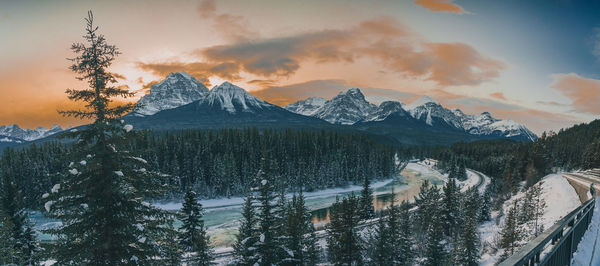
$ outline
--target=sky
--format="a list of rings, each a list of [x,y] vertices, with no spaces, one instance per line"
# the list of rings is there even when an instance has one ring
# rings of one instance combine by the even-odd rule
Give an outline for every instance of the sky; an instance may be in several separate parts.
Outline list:
[[[293,1],[267,0],[182,0],[168,1],[146,0],[96,1],[89,0],[15,1],[0,0],[0,125],[15,124],[25,127],[73,126],[87,122],[59,116],[56,111],[78,107],[66,98],[65,89],[85,87],[69,69],[72,43],[83,41],[84,19],[90,9],[109,43],[117,46],[121,53],[109,71],[120,75],[119,83],[136,93],[133,102],[144,95],[151,86],[172,72],[186,71],[210,87],[229,81],[274,104],[283,105],[312,96],[330,98],[348,88],[360,87],[369,100],[376,103],[389,99],[409,103],[426,94],[450,108],[457,108],[472,114],[488,111],[496,117],[520,122],[539,134],[596,119],[600,114],[600,2],[565,0],[506,0],[502,1],[464,0],[315,0]]]

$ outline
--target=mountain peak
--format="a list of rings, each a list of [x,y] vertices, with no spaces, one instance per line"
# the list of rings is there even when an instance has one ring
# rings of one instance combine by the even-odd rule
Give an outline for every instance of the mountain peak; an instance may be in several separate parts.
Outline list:
[[[150,92],[141,98],[136,105],[135,115],[141,116],[152,115],[163,110],[175,108],[201,99],[208,93],[208,88],[189,74],[185,72],[177,72],[175,73],[170,73],[165,79],[151,87]]]
[[[239,111],[244,112],[252,112],[256,109],[261,109],[264,107],[272,105],[252,95],[242,88],[226,81],[221,84],[213,88],[202,102],[204,102],[211,106],[219,107],[223,110],[225,110],[230,113],[235,113]]]
[[[436,105],[442,105],[437,101],[435,100],[430,97],[425,95],[426,96],[423,96],[411,103],[412,104],[407,105],[407,109],[413,109],[417,107],[422,106],[429,103],[432,103]]]

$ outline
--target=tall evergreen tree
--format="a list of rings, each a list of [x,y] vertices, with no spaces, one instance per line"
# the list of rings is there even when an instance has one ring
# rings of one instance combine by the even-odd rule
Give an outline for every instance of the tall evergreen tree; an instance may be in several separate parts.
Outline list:
[[[408,265],[409,261],[408,257],[411,254],[404,254],[404,252],[410,253],[410,231],[406,232],[404,226],[406,226],[403,215],[401,207],[395,204],[395,198],[394,193],[392,190],[391,205],[387,210],[387,215],[379,218],[375,229],[375,233],[370,242],[372,250],[371,255],[371,262],[377,265]]]
[[[398,265],[406,266],[413,265],[414,259],[413,240],[414,236],[413,234],[412,225],[413,221],[411,220],[410,205],[407,201],[402,201],[400,208],[399,231],[398,249],[399,257],[398,256],[399,263]]]
[[[518,241],[520,241],[522,237],[521,231],[518,224],[518,202],[515,200],[506,217],[504,225],[500,233],[500,248],[504,249],[504,253],[502,255],[503,260],[517,251],[518,245]]]
[[[446,236],[453,238],[455,238],[458,231],[458,227],[460,220],[459,204],[459,200],[460,192],[458,187],[454,178],[449,178],[448,182],[444,185],[443,189],[443,193],[441,213],[443,217],[443,225]]]
[[[2,175],[1,183],[2,187],[0,197],[1,197],[0,208],[0,215],[3,219],[2,224],[2,231],[7,234],[7,238],[3,239],[6,243],[6,252],[11,253],[15,256],[6,262],[10,262],[21,265],[34,265],[38,263],[40,249],[33,228],[23,204],[22,197],[17,189],[14,181],[9,174]]]
[[[363,187],[361,191],[360,200],[360,217],[364,220],[373,218],[375,213],[373,203],[373,191],[370,185],[370,180],[368,176],[369,175],[365,175],[363,183]]]
[[[479,202],[480,198],[477,189],[473,188],[467,191],[464,195],[465,198],[463,208],[463,213],[464,221],[459,244],[459,253],[457,257],[458,261],[461,265],[474,266],[478,265],[479,255],[479,236],[477,230],[477,226],[479,219],[478,215],[479,211]]]
[[[445,265],[447,262],[447,251],[445,250],[444,239],[444,230],[442,220],[439,211],[435,211],[437,212],[431,213],[431,217],[432,221],[429,224],[426,234],[426,239],[425,256],[425,260],[424,265],[428,266]]]
[[[202,219],[203,211],[202,205],[199,203],[195,192],[188,190],[185,195],[182,209],[179,215],[180,219],[182,222],[181,231],[179,239],[179,243],[185,252],[189,252],[192,254],[188,256],[187,255],[186,260],[194,265],[211,265],[214,258],[212,249],[210,247],[210,240],[208,236]]]
[[[133,104],[118,105],[112,102],[113,97],[128,97],[134,95],[124,89],[111,85],[116,82],[114,75],[107,70],[119,53],[116,47],[107,43],[104,37],[98,33],[98,27],[94,25],[94,18],[90,10],[86,19],[87,24],[85,38],[86,43],[75,43],[71,48],[76,56],[70,69],[78,75],[78,79],[87,81],[89,88],[80,90],[71,89],[67,90],[68,98],[75,101],[81,101],[86,104],[83,110],[60,111],[63,115],[92,120],[92,123],[81,129],[68,132],[64,136],[76,139],[72,152],[72,157],[75,162],[70,163],[61,183],[54,186],[45,204],[45,208],[51,218],[60,219],[63,225],[46,231],[57,237],[52,257],[60,264],[118,265],[123,263],[136,264],[149,264],[161,255],[162,245],[167,243],[165,236],[169,229],[164,226],[172,220],[172,215],[151,205],[144,200],[148,198],[154,198],[163,193],[165,188],[159,182],[163,179],[162,175],[149,171],[146,160],[134,156],[124,148],[134,133],[131,125],[125,125],[119,117],[132,110]]]
[[[327,227],[327,244],[329,261],[334,265],[361,265],[363,261],[363,245],[362,240],[358,234],[356,227],[360,221],[359,208],[359,199],[353,194],[340,201],[338,197],[335,202],[331,207],[330,218],[330,222]]]
[[[273,177],[275,164],[269,157],[262,160],[262,166],[257,175],[256,180],[258,185],[256,198],[258,203],[258,240],[256,243],[256,248],[257,262],[261,265],[272,265],[278,263],[281,256],[282,248],[279,237],[279,220],[275,213],[277,208],[275,200],[277,199],[276,186],[276,179]]]
[[[255,244],[257,240],[257,226],[258,220],[256,216],[256,212],[252,195],[248,195],[245,200],[244,206],[242,210],[242,218],[237,237],[236,235],[236,240],[233,246],[237,265],[248,266],[254,265],[257,259],[255,248]]]

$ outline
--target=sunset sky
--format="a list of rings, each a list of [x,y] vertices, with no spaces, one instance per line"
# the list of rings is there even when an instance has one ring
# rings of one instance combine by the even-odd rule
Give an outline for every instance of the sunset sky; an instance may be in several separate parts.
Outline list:
[[[0,7],[0,125],[17,124],[23,127],[79,125],[84,122],[60,117],[55,110],[72,107],[64,93],[65,89],[83,86],[68,69],[71,43],[82,41],[84,19],[88,10],[92,10],[101,33],[123,53],[110,70],[124,77],[118,81],[141,97],[151,85],[171,72],[186,71],[210,87],[227,80],[270,102],[281,105],[312,96],[330,97],[347,88],[358,87],[374,102],[392,99],[408,103],[422,95],[429,95],[447,107],[458,108],[467,113],[491,112],[496,117],[519,121],[537,133],[597,119],[600,112],[600,1],[541,0],[537,1],[511,0],[498,1],[466,0],[390,0],[386,1],[324,0],[285,1],[277,0],[168,1],[136,0],[106,1],[36,1],[1,1]]]

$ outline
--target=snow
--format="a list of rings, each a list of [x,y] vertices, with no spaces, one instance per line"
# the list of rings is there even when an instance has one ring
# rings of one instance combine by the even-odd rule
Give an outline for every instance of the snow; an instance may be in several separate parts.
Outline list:
[[[130,132],[133,128],[133,126],[129,124],[125,125],[123,128],[126,132]]]
[[[260,242],[264,242],[265,238],[265,236],[266,235],[262,234],[260,236]]]
[[[84,166],[88,163],[84,160],[83,160],[79,163]]]
[[[53,134],[58,133],[64,131],[59,125],[55,125],[49,129],[40,126],[34,129],[22,128],[15,124],[12,125],[0,126],[0,135],[7,137],[0,140],[0,142],[10,142],[14,141],[20,143],[20,141],[11,139],[11,138],[23,140],[27,141],[31,141],[39,139],[44,138]]]
[[[551,174],[542,178],[542,197],[546,202],[547,206],[541,218],[540,223],[545,229],[552,227],[555,223],[576,208],[580,206],[581,203],[575,190],[561,174]],[[492,212],[492,220],[484,223],[478,227],[482,242],[485,245],[494,245],[499,238],[499,234],[504,224],[505,217],[515,200],[520,199],[526,194],[522,190],[506,201],[503,205],[504,216],[500,218],[499,225],[495,225],[495,220],[499,215],[497,211]],[[500,250],[494,254],[490,254],[489,249],[483,252],[480,261],[480,265],[495,265],[503,251]]]
[[[57,193],[60,188],[60,184],[56,184],[52,187],[51,192],[53,193]]]
[[[578,246],[577,251],[573,254],[572,265],[577,266],[600,265],[600,205],[596,201],[593,215],[592,220],[587,230]]]
[[[265,179],[264,178],[261,182],[261,183],[263,186],[267,184],[267,180]]]
[[[44,206],[45,210],[48,212],[50,212],[50,210],[52,206],[54,203],[54,201],[49,201],[45,203]]]
[[[208,92],[208,89],[201,83],[185,72],[180,72],[178,73],[171,73],[161,82],[152,86],[149,94],[144,95],[138,102],[134,111],[136,116],[146,116],[155,114],[161,111],[174,108],[188,104],[192,102],[200,100],[204,98]]]
[[[70,168],[69,173],[73,175],[77,175],[79,173],[77,169],[71,169]]]
[[[49,196],[49,194],[48,193],[44,193],[42,196],[42,199],[48,198]]]
[[[121,177],[125,176],[124,175],[122,171],[117,171],[113,172],[118,176]]]
[[[220,106],[224,110],[230,113],[236,113],[237,111],[248,112],[252,112],[253,109],[261,109],[273,106],[273,105],[253,96],[241,88],[228,82],[225,82],[220,85],[212,89],[208,94],[201,102],[210,106]],[[236,109],[236,105],[241,107],[241,111]]]

